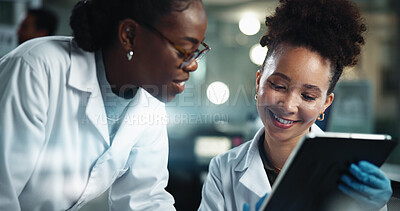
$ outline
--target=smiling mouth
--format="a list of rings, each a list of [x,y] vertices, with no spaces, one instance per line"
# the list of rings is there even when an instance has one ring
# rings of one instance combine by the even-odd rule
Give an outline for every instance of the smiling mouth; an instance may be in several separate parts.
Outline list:
[[[271,111],[269,111],[272,117],[277,121],[282,124],[292,124],[296,122],[297,122],[299,121],[294,121],[283,119],[277,116]]]
[[[174,83],[180,86],[184,86],[186,82],[187,81],[173,81]]]
[[[178,93],[182,93],[183,92],[185,87],[185,82],[187,81],[173,81],[173,82],[175,85],[176,89]]]

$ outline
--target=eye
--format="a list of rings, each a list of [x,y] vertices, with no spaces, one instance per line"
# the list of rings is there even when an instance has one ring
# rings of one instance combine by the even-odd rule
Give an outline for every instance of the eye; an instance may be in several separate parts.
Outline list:
[[[184,59],[185,57],[185,53],[180,51],[178,49],[176,50],[178,54],[178,57]]]
[[[312,96],[306,94],[302,94],[303,99],[305,99],[307,101],[314,101],[316,98]]]
[[[273,89],[278,90],[282,90],[287,89],[285,87],[274,83],[272,81],[268,81],[268,82]]]
[[[186,61],[188,61],[197,55],[198,51],[198,50],[191,52],[186,54],[186,57],[183,59]]]

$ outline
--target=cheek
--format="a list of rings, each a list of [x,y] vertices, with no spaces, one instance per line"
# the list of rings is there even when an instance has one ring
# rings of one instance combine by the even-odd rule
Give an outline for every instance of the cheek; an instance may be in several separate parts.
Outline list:
[[[315,103],[306,103],[302,106],[301,111],[302,118],[307,122],[313,122],[315,121],[319,114],[322,109],[322,103],[318,102],[313,102]]]
[[[166,83],[166,81],[171,80],[173,73],[176,68],[172,62],[174,61],[170,53],[169,54],[164,52],[158,51],[145,51],[140,54],[137,58],[141,62],[140,69],[141,73],[145,78],[147,84],[151,84],[162,85]]]
[[[282,95],[278,92],[270,88],[266,87],[261,87],[263,88],[259,90],[257,100],[259,105],[264,106],[268,106],[276,104],[281,96]]]

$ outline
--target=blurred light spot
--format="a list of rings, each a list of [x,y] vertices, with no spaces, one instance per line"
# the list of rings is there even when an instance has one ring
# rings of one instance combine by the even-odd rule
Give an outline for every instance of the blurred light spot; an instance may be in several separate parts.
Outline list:
[[[267,53],[267,50],[269,50],[265,47],[260,46],[262,45],[257,44],[255,45],[253,45],[250,50],[249,55],[252,62],[257,65],[262,65],[263,62]]]
[[[242,33],[246,35],[253,35],[259,32],[260,28],[260,22],[254,14],[246,14],[240,19],[239,24],[239,28]]]
[[[228,86],[224,83],[219,81],[217,81],[210,84],[207,89],[207,96],[210,102],[211,102],[214,104],[219,105],[224,103],[229,99],[229,95],[230,95]]]
[[[210,136],[202,136],[197,138],[196,137],[195,143],[194,150],[196,157],[200,158],[211,158],[219,154],[223,153],[227,151],[231,148],[232,144],[230,139],[226,137]]]

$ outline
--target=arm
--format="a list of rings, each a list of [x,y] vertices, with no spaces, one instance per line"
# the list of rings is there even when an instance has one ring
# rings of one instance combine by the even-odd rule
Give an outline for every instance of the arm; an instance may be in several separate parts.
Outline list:
[[[131,150],[127,166],[127,171],[119,178],[115,181],[110,190],[110,210],[120,211],[121,210],[144,210],[153,211],[158,210],[162,211],[175,210],[173,197],[165,190],[168,182],[168,172],[167,168],[168,150],[168,142],[166,129],[165,125],[152,127],[138,143]]]
[[[20,58],[3,58],[0,62],[0,106],[1,104],[0,116],[0,210],[20,210],[20,206],[18,198],[33,171],[41,149],[42,149],[45,139],[45,131],[46,113],[48,104],[47,89],[48,91],[47,78],[44,72],[37,71],[30,65]]]
[[[213,158],[210,163],[209,168],[209,172],[207,176],[206,180],[203,185],[202,192],[202,198],[200,206],[198,210],[201,211],[225,210],[225,202],[223,193],[222,188],[222,184],[219,159]]]

